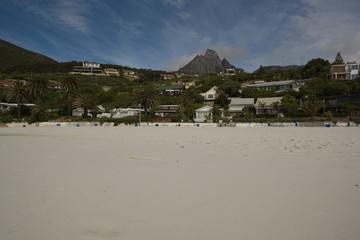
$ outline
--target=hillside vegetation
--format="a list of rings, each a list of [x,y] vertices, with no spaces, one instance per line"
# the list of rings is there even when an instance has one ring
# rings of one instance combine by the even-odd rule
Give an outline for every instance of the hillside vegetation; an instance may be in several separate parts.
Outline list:
[[[26,71],[30,71],[35,68],[38,69],[47,68],[56,64],[58,62],[50,58],[41,54],[30,51],[0,39],[0,72]]]

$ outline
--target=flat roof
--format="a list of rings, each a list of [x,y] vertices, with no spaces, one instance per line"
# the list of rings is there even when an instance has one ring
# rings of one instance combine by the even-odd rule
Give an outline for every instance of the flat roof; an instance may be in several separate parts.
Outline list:
[[[261,83],[249,84],[246,86],[251,87],[261,87],[276,86],[287,85],[293,83],[295,83],[295,80],[284,80],[286,81],[281,81],[267,82]]]

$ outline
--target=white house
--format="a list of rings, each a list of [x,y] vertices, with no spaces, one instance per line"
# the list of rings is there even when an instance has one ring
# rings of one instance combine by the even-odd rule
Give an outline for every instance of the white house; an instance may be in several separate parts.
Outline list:
[[[84,109],[80,107],[78,108],[76,108],[72,110],[72,116],[82,117],[84,113]],[[101,113],[105,112],[105,108],[100,105],[97,106],[97,111]],[[88,112],[88,117],[92,117],[92,112],[90,109]]]
[[[360,64],[355,61],[356,62],[350,62],[345,64],[333,65],[331,67],[331,75],[332,79],[337,80],[353,80],[359,78],[360,68]]]
[[[195,110],[195,114],[194,121],[197,122],[212,122],[212,115],[213,107],[209,106],[204,106],[200,108]]]
[[[281,101],[282,97],[271,97],[269,98],[258,98],[255,104],[254,104],[256,112],[256,115],[263,114],[277,114],[281,113]]]
[[[0,102],[0,113],[3,113],[7,111],[11,111],[9,110],[13,107],[16,107],[17,109],[18,104],[16,103],[8,103]],[[30,107],[34,107],[35,105],[36,104],[28,103],[21,103],[21,105]]]
[[[135,75],[135,71],[133,70],[125,70],[124,68],[123,73],[124,75],[131,76]]]
[[[91,62],[84,62],[83,61],[82,66],[76,66],[74,67],[72,72],[70,72],[70,74],[74,74],[91,75],[103,75],[100,64],[99,63]]]
[[[230,98],[231,101],[229,105],[229,112],[231,115],[235,115],[238,113],[242,112],[242,110],[246,107],[253,107],[254,105],[254,98]]]
[[[201,94],[204,98],[205,101],[213,101],[218,97],[218,93],[217,92],[218,88],[219,87],[215,86],[213,87],[206,92],[205,93],[201,93]]]
[[[145,111],[142,109],[124,108],[116,108],[118,109],[113,109],[110,114],[112,118],[122,118],[132,116],[137,116],[139,113]]]
[[[118,76],[120,75],[119,70],[111,68],[105,68],[104,71],[105,75],[108,76]]]
[[[195,86],[195,82],[193,81],[191,82],[185,82],[183,83],[185,87],[185,89],[187,89],[191,87],[191,86]]]

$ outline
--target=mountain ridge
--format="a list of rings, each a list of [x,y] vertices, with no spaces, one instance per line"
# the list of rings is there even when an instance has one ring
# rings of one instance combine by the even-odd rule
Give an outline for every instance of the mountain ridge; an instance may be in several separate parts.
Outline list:
[[[31,68],[32,66],[47,65],[57,64],[58,62],[55,60],[42,54],[32,51],[26,49],[4,40],[0,38],[0,71],[4,72],[21,67],[27,68]]]

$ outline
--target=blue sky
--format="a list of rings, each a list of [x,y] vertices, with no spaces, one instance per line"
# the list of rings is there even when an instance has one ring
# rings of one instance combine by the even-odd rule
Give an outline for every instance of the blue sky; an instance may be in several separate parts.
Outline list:
[[[227,58],[233,65],[243,68],[248,72],[256,70],[259,66],[276,65],[304,64],[311,59],[320,57],[332,61],[339,50],[345,61],[360,61],[360,27],[360,0],[250,0],[95,0],[0,0],[0,38],[30,50],[44,54],[58,61],[93,61],[103,63],[110,63],[140,68],[148,68],[156,70],[177,70],[198,54],[204,54],[207,48],[215,49],[221,58]]]

